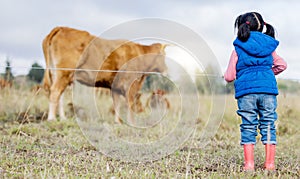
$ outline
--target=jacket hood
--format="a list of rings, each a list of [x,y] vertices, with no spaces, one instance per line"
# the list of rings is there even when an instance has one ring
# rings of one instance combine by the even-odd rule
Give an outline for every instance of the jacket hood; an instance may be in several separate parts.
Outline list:
[[[233,43],[233,45],[238,47],[244,50],[244,51],[252,56],[263,57],[271,54],[276,49],[280,42],[271,37],[267,35],[260,32],[258,32],[254,31],[250,32],[250,36],[249,39],[245,42],[240,41],[237,37]]]

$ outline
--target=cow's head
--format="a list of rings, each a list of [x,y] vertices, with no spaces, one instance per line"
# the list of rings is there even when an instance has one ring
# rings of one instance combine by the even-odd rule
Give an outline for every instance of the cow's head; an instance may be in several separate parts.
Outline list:
[[[165,54],[166,56],[165,49],[167,45],[168,47],[168,44],[155,43],[150,46],[150,53],[148,54],[151,54],[153,58],[151,61],[151,65],[148,67],[150,67],[149,71],[163,73],[161,74],[166,74],[167,72],[167,66],[165,62]]]

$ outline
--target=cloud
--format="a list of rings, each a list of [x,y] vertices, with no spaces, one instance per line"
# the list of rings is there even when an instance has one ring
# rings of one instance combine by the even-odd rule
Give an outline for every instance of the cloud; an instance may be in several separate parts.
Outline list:
[[[41,45],[43,38],[56,26],[68,26],[89,31],[93,34],[98,35],[113,26],[134,19],[149,17],[168,19],[185,25],[200,35],[208,44],[217,57],[223,70],[227,65],[229,56],[233,48],[232,42],[235,37],[233,26],[235,18],[241,13],[249,11],[256,11],[261,12],[266,21],[274,25],[278,33],[277,37],[280,41],[280,45],[278,50],[287,61],[292,64],[297,64],[299,56],[297,52],[300,47],[299,41],[296,37],[300,30],[300,25],[297,23],[300,16],[298,9],[300,2],[296,0],[284,1],[235,1],[231,0],[223,1],[198,1],[194,0],[190,1],[173,0],[159,1],[143,1],[133,0],[112,2],[101,0],[88,0],[84,1],[76,0],[54,1],[47,0],[43,1],[33,0],[22,1],[16,0],[0,1],[0,53],[6,55],[10,56],[14,59],[21,59],[17,61],[21,64],[22,58],[26,61],[37,61],[42,64],[44,63]]]

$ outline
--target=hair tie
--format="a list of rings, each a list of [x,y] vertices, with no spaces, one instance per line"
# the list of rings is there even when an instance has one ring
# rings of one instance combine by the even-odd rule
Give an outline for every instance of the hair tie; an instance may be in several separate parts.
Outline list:
[[[248,25],[251,23],[248,21],[244,22]]]
[[[265,23],[264,21],[264,25],[267,25],[266,21]]]

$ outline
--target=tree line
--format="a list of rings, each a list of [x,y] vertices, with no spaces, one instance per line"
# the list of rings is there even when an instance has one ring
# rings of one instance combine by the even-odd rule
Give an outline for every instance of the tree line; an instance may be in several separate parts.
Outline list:
[[[43,79],[44,72],[44,68],[36,62],[34,62],[31,67],[31,68],[26,76],[28,79],[36,83],[41,83]],[[3,74],[1,74],[1,78],[2,78],[8,82],[13,82],[13,81],[15,77],[12,72],[11,62],[8,58],[5,63],[5,70]]]
[[[214,67],[209,66],[203,71],[196,70],[194,77],[194,84],[199,94],[234,94],[234,82],[227,83],[218,76],[210,75],[212,74],[216,74]],[[168,81],[166,81],[166,78],[163,78],[157,75],[149,75],[146,79],[142,89],[144,91],[153,91],[154,88],[163,90],[167,92],[173,91],[177,87]],[[31,66],[30,70],[26,76],[27,79],[35,83],[42,83],[45,69],[41,65],[36,62],[34,62]],[[287,80],[279,79],[277,81],[279,90],[284,93],[300,93],[300,85],[299,81]],[[5,63],[5,72],[1,74],[1,78],[2,78],[8,82],[12,83],[15,77],[12,72],[11,62],[8,58]],[[182,79],[179,79],[179,85],[192,85],[190,84],[185,84],[186,79],[183,76]]]

